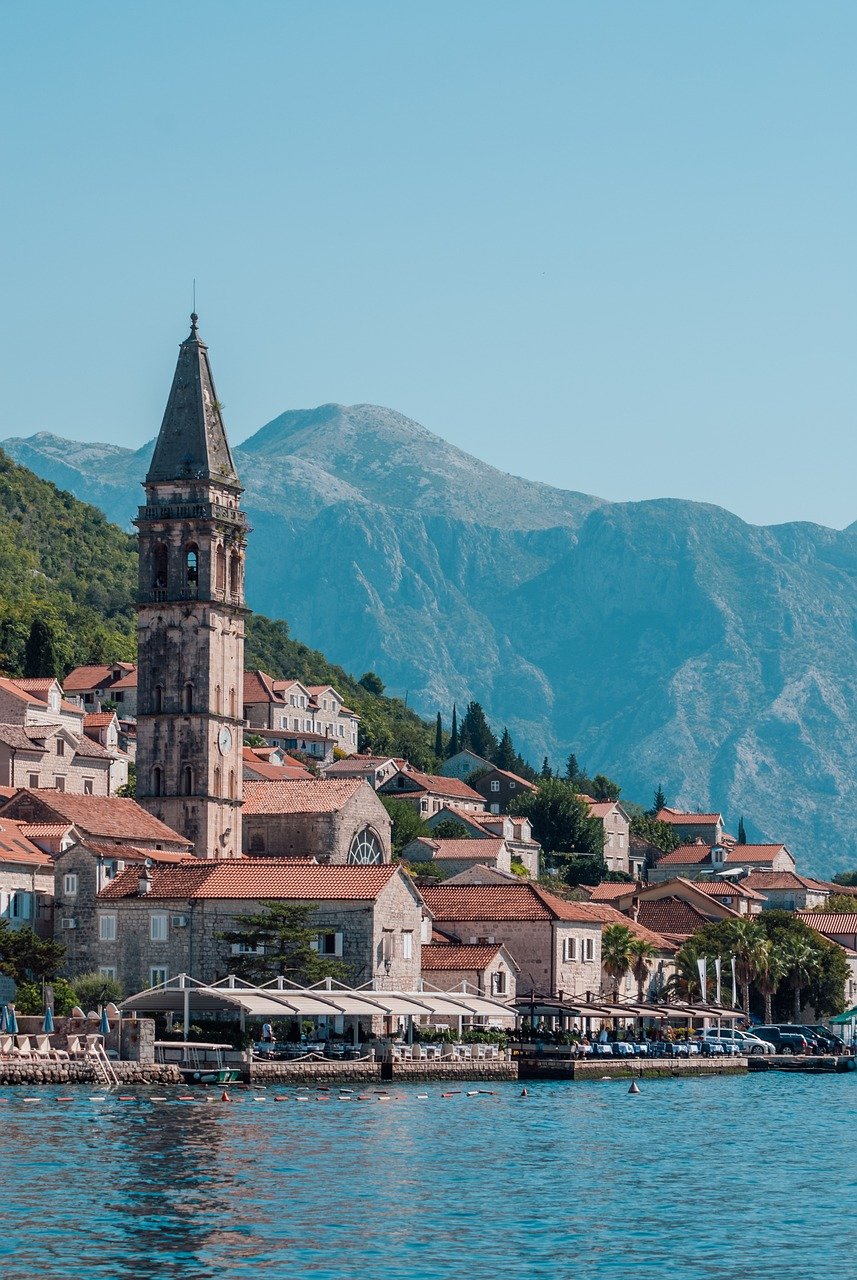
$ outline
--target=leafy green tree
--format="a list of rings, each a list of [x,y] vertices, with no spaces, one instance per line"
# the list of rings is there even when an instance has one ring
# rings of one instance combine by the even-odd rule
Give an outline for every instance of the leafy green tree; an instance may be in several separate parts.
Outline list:
[[[461,727],[462,738],[467,741],[468,748],[483,758],[490,761],[494,759],[498,749],[497,739],[491,730],[481,706],[477,701],[471,701],[468,705]]]
[[[736,958],[736,975],[743,992],[743,1009],[745,1016],[749,1019],[750,1009],[750,985],[767,962],[767,940],[763,929],[755,922],[746,917],[736,921],[728,922],[727,936],[731,954]]]
[[[833,877],[833,883],[846,887],[857,887],[857,870],[836,873]]]
[[[447,749],[447,758],[451,757],[459,752],[460,746],[456,704],[454,702],[453,706],[450,737]]]
[[[379,798],[390,816],[392,825],[391,838],[393,856],[399,857],[403,849],[414,839],[431,834],[421,817],[417,808],[409,802],[399,797],[388,795],[379,795]]]
[[[564,780],[549,777],[540,781],[535,790],[518,795],[510,805],[510,813],[529,818],[536,836],[547,854],[577,854],[603,862],[603,830],[600,824],[589,817],[588,805],[576,792],[572,784]]]
[[[602,932],[601,960],[603,969],[613,981],[613,999],[618,1000],[620,987],[625,976],[631,970],[633,962],[632,945],[635,939],[633,931],[626,925],[615,923],[606,926]]]
[[[494,757],[494,762],[499,768],[509,772],[515,772],[517,757],[508,728],[504,728],[498,749]]]
[[[603,857],[591,856],[566,856],[558,860],[557,876],[546,876],[546,887],[550,888],[553,882],[559,888],[573,888],[580,885],[592,885],[623,878],[617,873],[611,873]]]
[[[263,984],[280,975],[299,985],[312,985],[327,977],[343,980],[348,970],[341,960],[319,954],[315,946],[318,930],[312,920],[318,904],[306,903],[287,903],[270,901],[262,903],[260,911],[237,916],[234,928],[222,932],[217,936],[226,943],[254,949],[231,960],[236,975],[252,984]]]
[[[439,760],[443,759],[444,754],[443,731],[441,714],[439,710],[436,717],[435,738],[435,754]]]
[[[654,846],[664,852],[669,852],[680,844],[680,840],[672,824],[657,820],[649,815],[637,815],[632,816],[630,823],[630,833]]]
[[[136,761],[129,761],[128,766],[128,777],[127,782],[117,789],[116,795],[123,798],[134,798],[136,793]]]
[[[821,935],[793,913],[781,910],[769,910],[761,913],[758,919],[759,924],[776,949],[784,953],[789,969],[784,986],[791,991],[793,1005],[795,998],[794,980],[796,975],[801,983],[797,998],[803,995],[806,1003],[812,1006],[819,1018],[843,1012],[844,996],[850,976],[846,954],[842,948]],[[775,1016],[784,1020],[792,1016],[785,998],[785,993],[781,991],[774,1001]],[[807,942],[815,953],[815,962],[807,968],[806,956],[791,945],[798,942]],[[791,947],[791,965],[789,954]]]
[[[654,794],[652,806],[650,811],[650,815],[653,819],[666,805],[666,797],[660,783]]]
[[[58,977],[43,986],[42,982],[28,982],[16,986],[15,999],[16,1013],[28,1016],[38,1016],[42,1014],[47,1004],[52,1002],[53,1013],[58,1016],[67,1016],[78,1002],[75,990],[66,979]]]
[[[52,631],[42,616],[33,619],[24,653],[24,676],[33,678],[56,677],[59,669]]]
[[[463,823],[454,819],[445,819],[431,827],[428,831],[430,838],[441,840],[446,839],[472,839],[472,833]]]
[[[70,983],[74,998],[74,1003],[87,1012],[111,1002],[118,1004],[124,997],[125,992],[121,984],[115,979],[107,978],[95,971],[78,976]]]
[[[651,962],[657,953],[654,945],[647,940],[635,935],[630,945],[630,955],[631,969],[637,984],[637,997],[638,1003],[642,1003],[645,997],[644,990],[645,982],[651,967]]]
[[[621,790],[620,785],[603,774],[599,772],[592,780],[592,797],[597,801],[601,802],[618,800]]]
[[[756,974],[756,984],[764,1000],[764,1021],[766,1025],[772,1023],[772,1002],[782,980],[786,976],[787,970],[786,957],[782,950],[774,946],[770,939],[766,938],[764,953],[760,956]]]
[[[550,763],[549,758],[545,755],[539,777],[542,780],[548,780],[552,778],[553,774]]]
[[[747,845],[747,839],[743,816],[739,817],[738,827],[737,842],[740,845]]]
[[[376,673],[372,671],[366,671],[360,678],[358,682],[361,687],[368,692],[374,695],[379,696],[383,695],[385,688],[384,683]]]
[[[66,948],[52,941],[40,939],[31,928],[11,929],[6,921],[0,920],[0,973],[12,978],[17,985],[32,982],[50,981],[56,977],[66,958]]]

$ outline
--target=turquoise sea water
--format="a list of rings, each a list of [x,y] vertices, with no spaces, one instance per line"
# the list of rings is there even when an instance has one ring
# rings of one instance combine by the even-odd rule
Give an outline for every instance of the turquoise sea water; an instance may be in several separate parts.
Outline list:
[[[494,1094],[441,1098],[442,1087],[390,1087],[391,1100],[347,1101],[274,1101],[276,1090],[234,1094],[231,1103],[175,1100],[179,1091],[136,1091],[133,1101],[89,1101],[94,1090],[0,1090],[0,1276],[5,1280],[35,1276],[101,1278],[310,1277],[314,1280],[432,1280],[455,1277],[670,1277],[811,1279],[828,1275],[857,1277],[857,1244],[850,1242],[857,1169],[853,1138],[857,1076],[798,1077],[774,1074],[642,1082],[640,1096],[627,1095],[628,1082],[536,1084],[522,1100],[520,1085],[499,1084]]]

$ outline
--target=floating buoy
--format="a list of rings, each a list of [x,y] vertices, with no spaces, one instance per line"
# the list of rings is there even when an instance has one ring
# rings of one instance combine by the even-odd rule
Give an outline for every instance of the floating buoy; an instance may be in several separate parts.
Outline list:
[[[227,1090],[225,1088],[221,1095],[221,1102],[230,1102],[230,1096]]]
[[[636,1081],[632,1080],[631,1084],[628,1091],[629,1094],[640,1094],[640,1090],[638,1085]]]
[[[254,1096],[254,1102],[266,1102],[267,1098],[264,1096]]]
[[[61,1097],[57,1097],[56,1101],[59,1103],[73,1102],[73,1097],[69,1096],[63,1096]]]
[[[524,1098],[529,1096],[528,1094],[528,1090],[524,1087],[521,1092],[520,1097]]]
[[[473,1090],[471,1091],[467,1091],[467,1095],[465,1096],[471,1097],[478,1096],[479,1091],[477,1090]]]
[[[420,1100],[427,1100],[429,1095],[425,1093],[422,1093],[417,1095],[417,1099]]]
[[[289,1095],[274,1095],[274,1101],[276,1102],[289,1101]]]
[[[133,1095],[119,1095],[118,1100],[125,1102],[129,1101],[133,1101],[134,1099]]]

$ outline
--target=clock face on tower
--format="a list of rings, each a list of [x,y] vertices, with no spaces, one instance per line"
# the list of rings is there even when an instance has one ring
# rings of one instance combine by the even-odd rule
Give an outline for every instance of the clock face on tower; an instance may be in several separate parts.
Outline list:
[[[232,734],[229,728],[225,725],[220,728],[217,741],[219,750],[222,755],[228,753],[232,745]]]

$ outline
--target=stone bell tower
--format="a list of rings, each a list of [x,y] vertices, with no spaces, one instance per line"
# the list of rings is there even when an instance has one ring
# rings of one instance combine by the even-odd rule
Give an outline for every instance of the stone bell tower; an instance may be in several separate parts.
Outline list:
[[[137,800],[142,806],[193,842],[198,858],[226,858],[241,854],[244,627],[246,617],[244,582],[247,523],[239,504],[241,489],[230,450],[210,368],[208,351],[197,332],[197,314],[191,316],[191,333],[181,345],[171,391],[145,485],[146,497],[135,522],[139,531]]]

